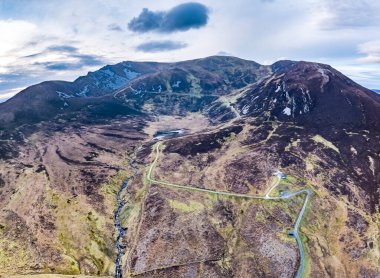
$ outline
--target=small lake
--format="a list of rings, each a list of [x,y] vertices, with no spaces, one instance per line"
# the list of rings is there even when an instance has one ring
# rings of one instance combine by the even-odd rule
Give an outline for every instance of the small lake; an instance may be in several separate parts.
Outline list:
[[[159,131],[156,132],[153,136],[153,140],[160,140],[166,138],[172,138],[180,135],[184,133],[186,131],[183,129],[174,129],[176,130]]]

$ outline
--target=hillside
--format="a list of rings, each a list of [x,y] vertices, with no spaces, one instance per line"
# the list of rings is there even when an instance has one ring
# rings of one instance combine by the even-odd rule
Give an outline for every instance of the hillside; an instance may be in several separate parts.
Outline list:
[[[301,272],[306,277],[375,277],[379,274],[380,184],[380,95],[357,84],[330,66],[311,62],[280,61],[268,66],[233,57],[214,56],[206,58],[175,63],[126,62],[104,67],[72,82],[49,81],[29,87],[0,106],[0,275],[43,273],[85,275],[157,277],[294,277]],[[296,240],[299,233],[301,244]]]

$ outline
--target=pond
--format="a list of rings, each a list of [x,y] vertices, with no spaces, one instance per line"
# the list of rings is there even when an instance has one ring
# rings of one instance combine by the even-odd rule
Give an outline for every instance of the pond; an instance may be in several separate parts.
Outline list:
[[[174,129],[176,130],[159,131],[156,132],[153,136],[153,140],[161,140],[165,138],[170,138],[178,136],[184,133],[186,131],[183,129]]]

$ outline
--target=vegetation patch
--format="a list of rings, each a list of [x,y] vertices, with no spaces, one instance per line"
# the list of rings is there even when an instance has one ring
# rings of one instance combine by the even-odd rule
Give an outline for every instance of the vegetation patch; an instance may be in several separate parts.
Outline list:
[[[171,208],[177,211],[184,212],[182,213],[197,212],[203,210],[204,208],[203,204],[200,203],[195,201],[190,200],[189,203],[185,203],[174,200],[169,200],[169,204]]]
[[[318,143],[320,143],[326,147],[331,149],[337,152],[338,153],[340,153],[340,150],[331,142],[327,140],[321,136],[320,135],[316,135],[311,139]]]

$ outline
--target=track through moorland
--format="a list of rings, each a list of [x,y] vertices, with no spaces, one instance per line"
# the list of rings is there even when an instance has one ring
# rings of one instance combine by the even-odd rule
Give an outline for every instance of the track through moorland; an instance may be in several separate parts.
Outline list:
[[[201,192],[206,193],[226,196],[242,198],[250,199],[271,200],[275,200],[288,199],[296,196],[302,194],[307,194],[301,210],[298,215],[296,223],[293,230],[288,234],[296,239],[299,248],[300,258],[300,265],[297,271],[296,278],[302,277],[304,271],[305,265],[305,254],[302,242],[298,232],[299,228],[301,222],[311,195],[311,191],[309,189],[305,189],[294,192],[284,192],[278,197],[273,197],[269,195],[279,184],[282,178],[283,173],[279,172],[275,174],[277,178],[273,185],[269,189],[264,196],[254,195],[249,195],[219,191],[200,188],[189,185],[182,185],[160,180],[154,179],[153,174],[155,168],[159,158],[160,154],[160,147],[162,144],[162,142],[158,142],[154,147],[156,155],[154,160],[151,164],[148,170],[147,177],[146,177],[149,182],[160,185],[169,187]]]

